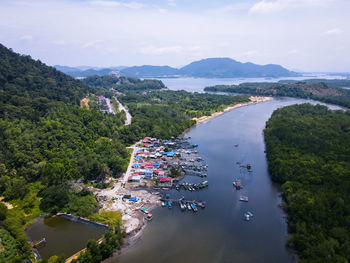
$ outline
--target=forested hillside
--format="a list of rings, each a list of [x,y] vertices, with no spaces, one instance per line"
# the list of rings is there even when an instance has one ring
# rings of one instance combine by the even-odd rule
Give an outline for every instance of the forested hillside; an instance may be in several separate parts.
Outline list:
[[[348,262],[350,258],[350,111],[331,111],[326,106],[304,104],[286,107],[275,111],[266,125],[265,136],[269,169],[272,179],[282,185],[285,207],[288,214],[289,226],[291,234],[289,242],[298,252],[300,258],[299,262]]]
[[[132,124],[126,129],[121,129],[120,133],[127,142],[131,142],[139,138],[146,136],[152,136],[162,138],[167,138],[180,135],[184,130],[192,126],[195,122],[192,117],[209,116],[214,112],[223,110],[226,106],[249,101],[249,97],[245,96],[233,96],[217,95],[201,93],[192,93],[184,91],[176,91],[166,90],[164,91],[153,91],[143,95],[138,93],[129,93],[125,96],[119,97],[122,103],[128,106],[133,117]]]
[[[19,55],[0,45],[0,194],[10,209],[2,203],[0,207],[0,222],[2,246],[11,248],[6,256],[5,262],[26,260],[30,254],[30,248],[23,230],[26,223],[31,219],[45,212],[65,211],[82,216],[89,216],[93,211],[96,205],[96,201],[91,193],[79,187],[74,187],[73,182],[79,180],[83,182],[108,175],[117,176],[126,168],[128,162],[129,154],[118,135],[118,128],[124,124],[115,116],[109,116],[96,111],[90,111],[79,108],[80,101],[86,94],[94,89],[38,61],[34,61],[28,56]]]
[[[326,80],[328,81],[322,82],[306,81],[286,83],[285,82],[271,83],[243,83],[239,85],[220,85],[212,87],[206,87],[204,91],[224,92],[248,94],[262,96],[284,96],[301,98],[318,100],[324,102],[338,105],[350,108],[350,90],[341,88],[340,85],[350,85],[350,81]]]
[[[107,75],[105,76],[94,76],[88,77],[82,80],[86,84],[90,86],[98,89],[98,91],[101,90],[110,91],[110,88],[120,92],[137,91],[153,90],[166,89],[165,85],[159,80],[147,79],[143,79],[143,80],[135,78],[118,77]]]

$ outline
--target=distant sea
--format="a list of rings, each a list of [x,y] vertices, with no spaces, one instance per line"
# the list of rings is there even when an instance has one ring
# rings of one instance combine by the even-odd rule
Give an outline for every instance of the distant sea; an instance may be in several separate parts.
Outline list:
[[[239,84],[249,82],[277,82],[281,80],[294,80],[317,79],[346,79],[342,76],[334,76],[323,74],[308,74],[300,77],[294,77],[272,78],[159,78],[169,89],[174,90],[185,90],[191,92],[200,92],[200,93],[204,92],[204,88],[209,86],[222,85],[228,85]]]

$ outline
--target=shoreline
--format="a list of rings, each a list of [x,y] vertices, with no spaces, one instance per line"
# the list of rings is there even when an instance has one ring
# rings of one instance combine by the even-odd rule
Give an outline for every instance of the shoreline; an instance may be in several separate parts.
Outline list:
[[[124,243],[120,250],[114,252],[112,256],[103,262],[111,262],[110,260],[114,258],[119,256],[126,251],[131,248],[141,239],[143,232],[147,225],[147,223],[144,218],[144,214],[139,210],[137,210],[130,214],[139,220],[139,224],[137,228],[129,232],[124,239]],[[204,123],[214,118],[232,110],[241,107],[259,103],[269,101],[274,99],[271,97],[267,97],[251,96],[249,102],[245,103],[241,103],[226,107],[223,111],[213,113],[211,116],[205,116],[198,118],[193,118],[196,122],[196,124],[189,128],[184,130],[180,137],[184,137],[187,132],[197,124]],[[132,164],[136,150],[136,145],[134,145],[130,148],[133,148],[133,151],[131,155],[128,172],[124,176],[124,183],[126,179],[130,168],[130,164]],[[148,202],[148,209],[150,213],[159,206],[159,202]],[[149,189],[151,195],[156,191],[152,189]],[[130,188],[129,191],[133,192]]]
[[[249,97],[250,101],[245,103],[240,103],[230,106],[226,107],[223,111],[214,112],[212,115],[208,116],[204,116],[197,118],[193,118],[191,119],[196,121],[196,124],[204,123],[212,119],[221,115],[234,109],[250,105],[264,102],[273,100],[273,97],[267,97],[255,96],[251,96]],[[190,128],[184,131],[182,135],[186,133]]]

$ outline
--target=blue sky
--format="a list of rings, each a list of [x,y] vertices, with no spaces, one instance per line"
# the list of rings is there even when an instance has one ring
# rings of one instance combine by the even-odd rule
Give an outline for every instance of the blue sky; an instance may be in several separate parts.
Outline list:
[[[230,57],[243,62],[249,61],[260,64],[276,63],[292,69],[308,71],[350,71],[350,0],[223,0],[215,1],[199,0],[195,1],[185,0],[123,0],[0,0],[0,42],[20,53],[28,54],[50,65],[56,64],[73,66],[84,65],[100,66],[137,65],[149,64],[160,65],[181,66],[195,60],[210,57]]]

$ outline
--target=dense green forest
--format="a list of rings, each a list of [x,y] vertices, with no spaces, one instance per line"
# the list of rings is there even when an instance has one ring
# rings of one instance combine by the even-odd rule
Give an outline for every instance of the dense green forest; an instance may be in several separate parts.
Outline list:
[[[143,80],[135,78],[117,77],[108,75],[102,76],[98,76],[94,75],[96,76],[91,76],[84,79],[82,81],[89,86],[94,87],[100,92],[104,90],[109,92],[110,96],[111,95],[115,94],[109,90],[112,89],[121,92],[126,92],[130,91],[141,92],[147,90],[157,90],[166,88],[164,84],[160,80],[147,79],[143,79]]]
[[[86,183],[94,179],[102,179],[108,176],[118,177],[127,168],[130,153],[125,146],[145,136],[153,136],[165,138],[178,135],[196,122],[190,119],[194,116],[208,115],[229,105],[240,102],[249,101],[249,97],[240,97],[201,94],[192,94],[187,92],[153,91],[166,88],[161,81],[153,80],[142,80],[127,78],[91,77],[87,85],[27,56],[17,54],[1,45],[0,50],[0,195],[0,262],[22,262],[31,257],[31,249],[24,232],[24,228],[33,219],[45,213],[66,212],[104,222],[115,227],[120,221],[120,215],[113,221],[110,214],[93,213],[97,210],[97,203],[92,193],[86,189]],[[127,127],[123,123],[125,117],[122,112],[115,115],[100,113],[97,107],[81,108],[80,103],[83,98],[95,99],[98,94],[114,96],[112,89],[126,93],[120,99],[129,106],[133,117],[133,123]],[[110,254],[114,247],[121,247],[121,232],[115,231],[105,236],[106,241],[97,247],[95,241],[88,242],[92,250],[82,255],[81,262],[87,262],[92,255],[103,258]],[[63,261],[60,256],[51,262]]]
[[[345,107],[350,108],[350,90],[348,89],[340,88],[343,87],[350,86],[350,81],[344,80],[341,81],[337,80],[322,80],[322,82],[306,81],[298,82],[290,81],[290,83],[281,82],[275,83],[243,83],[239,85],[220,85],[212,87],[206,87],[204,91],[224,92],[239,93],[266,96],[284,96],[311,99],[338,105]]]
[[[327,85],[328,87],[333,88],[350,88],[350,80],[348,79],[330,79],[332,80],[326,79],[305,79],[307,80],[303,80],[303,82],[310,83],[321,82]],[[296,83],[301,81],[291,80],[280,80],[279,83]]]
[[[285,207],[288,214],[289,228],[291,235],[288,243],[297,250],[300,258],[298,262],[348,262],[350,258],[350,111],[331,111],[326,106],[304,104],[302,105],[295,105],[279,109],[274,112],[266,125],[265,136],[269,169],[272,179],[282,185]]]
[[[1,235],[5,237],[1,242],[1,246],[9,248],[9,252],[6,256],[6,262],[26,260],[30,255],[31,251],[24,232],[24,225],[32,219],[45,212],[54,213],[58,211],[64,211],[83,216],[91,215],[97,203],[91,193],[75,182],[86,182],[91,179],[102,178],[107,175],[118,176],[127,168],[129,154],[118,135],[118,130],[124,123],[116,116],[106,115],[97,111],[81,109],[79,105],[82,98],[95,89],[84,84],[38,61],[33,60],[28,56],[23,56],[15,53],[1,45],[0,52],[0,194],[6,203],[13,206],[11,210],[1,203],[0,210],[0,221]]]
[[[145,136],[151,136],[161,138],[168,138],[172,136],[177,136],[182,133],[185,129],[190,127],[196,122],[190,118],[207,115],[208,116],[214,112],[223,110],[226,106],[249,101],[248,96],[229,96],[200,93],[192,93],[184,91],[174,91],[166,90],[164,91],[155,91],[145,94],[129,93],[125,96],[120,97],[121,102],[129,107],[130,112],[133,117],[131,125],[119,131],[124,140],[129,143]]]

